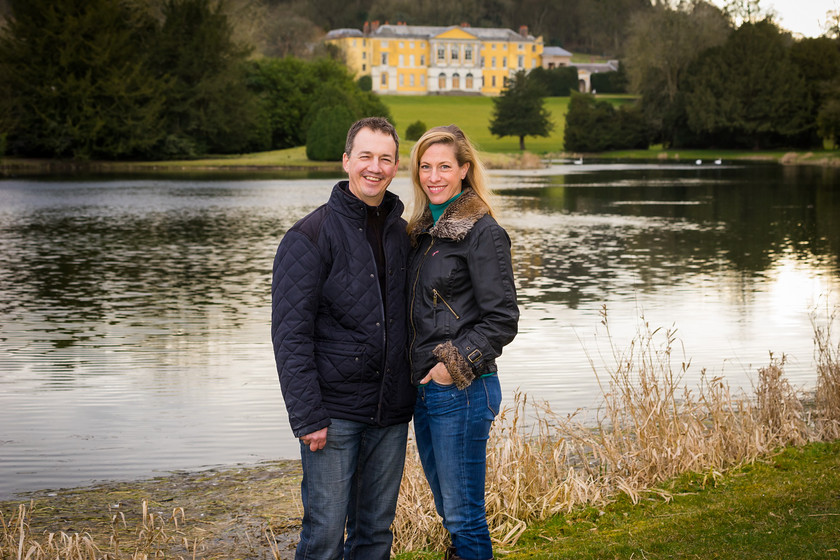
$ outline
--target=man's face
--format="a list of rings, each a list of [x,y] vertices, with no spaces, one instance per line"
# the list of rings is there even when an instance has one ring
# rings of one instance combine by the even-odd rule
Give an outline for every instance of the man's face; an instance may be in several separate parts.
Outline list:
[[[384,197],[386,189],[396,174],[398,164],[395,141],[388,133],[378,132],[363,127],[357,134],[353,142],[352,153],[343,155],[343,169],[348,173],[350,191],[358,198],[370,206],[378,206]]]

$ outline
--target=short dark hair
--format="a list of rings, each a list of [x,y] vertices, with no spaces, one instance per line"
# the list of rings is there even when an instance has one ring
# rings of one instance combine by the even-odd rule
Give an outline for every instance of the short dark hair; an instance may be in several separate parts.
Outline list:
[[[399,138],[395,128],[386,118],[380,117],[368,117],[356,121],[350,128],[348,132],[344,151],[349,156],[352,150],[355,138],[360,130],[367,128],[375,132],[381,132],[391,135],[394,140],[396,147],[396,158],[399,159]]]

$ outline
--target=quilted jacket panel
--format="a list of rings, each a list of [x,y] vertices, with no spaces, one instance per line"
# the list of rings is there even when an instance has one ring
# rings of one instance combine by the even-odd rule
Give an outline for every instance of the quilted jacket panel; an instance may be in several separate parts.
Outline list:
[[[329,425],[332,417],[385,426],[410,421],[415,397],[406,358],[405,279],[409,243],[402,214],[403,206],[396,195],[387,192],[382,208],[388,209],[384,237],[386,264],[386,297],[383,303],[373,253],[365,235],[366,206],[348,191],[346,180],[335,185],[328,202],[295,224],[281,240],[274,260],[272,287],[272,337],[278,374],[292,430],[299,437]]]

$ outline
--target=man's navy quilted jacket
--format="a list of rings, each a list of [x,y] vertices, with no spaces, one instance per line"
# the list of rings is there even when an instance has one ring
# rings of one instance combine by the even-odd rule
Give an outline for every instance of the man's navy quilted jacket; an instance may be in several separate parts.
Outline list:
[[[340,181],[333,189],[329,201],[295,224],[285,235],[279,245],[273,267],[272,296],[272,337],[277,368],[292,430],[299,437],[326,427],[336,418],[386,426],[410,421],[413,411],[416,390],[411,385],[406,353],[407,323],[406,319],[405,278],[409,243],[402,214],[403,205],[396,195],[387,191],[381,207],[389,210],[383,235],[386,264],[386,301],[384,306],[373,253],[365,234],[366,206],[349,192],[347,181]]]

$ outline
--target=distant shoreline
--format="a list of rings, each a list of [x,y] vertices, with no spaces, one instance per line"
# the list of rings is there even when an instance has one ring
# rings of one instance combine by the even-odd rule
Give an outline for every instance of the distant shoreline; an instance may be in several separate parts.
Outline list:
[[[0,176],[72,174],[137,174],[232,173],[236,174],[269,172],[310,175],[342,174],[341,162],[313,162],[305,158],[304,147],[235,156],[214,156],[192,160],[139,162],[121,161],[88,161],[24,158],[0,158]],[[587,159],[604,160],[629,160],[651,162],[702,162],[710,165],[714,160],[733,161],[756,161],[789,165],[813,165],[840,168],[840,150],[806,151],[786,151],[682,150],[648,149],[587,154],[573,153],[536,154],[529,152],[508,154],[482,152],[487,167],[491,169],[539,169],[547,161]],[[403,153],[400,165],[401,170],[408,170],[408,156]]]

